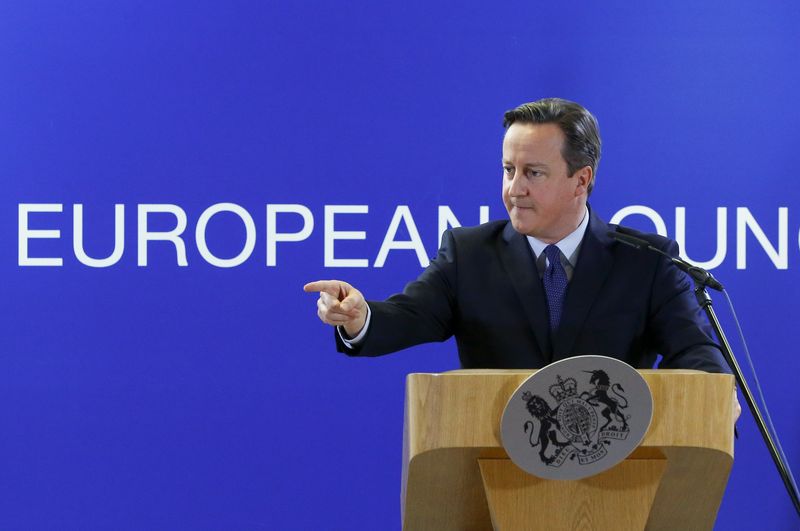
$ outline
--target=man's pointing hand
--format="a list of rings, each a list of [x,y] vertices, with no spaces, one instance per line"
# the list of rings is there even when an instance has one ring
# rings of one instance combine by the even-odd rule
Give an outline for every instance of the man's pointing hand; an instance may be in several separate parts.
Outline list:
[[[303,288],[305,292],[316,292],[320,294],[317,303],[318,310],[317,314],[322,322],[335,326],[342,326],[349,337],[356,337],[365,324],[367,313],[367,304],[361,292],[346,282],[335,280],[322,280],[306,284]]]

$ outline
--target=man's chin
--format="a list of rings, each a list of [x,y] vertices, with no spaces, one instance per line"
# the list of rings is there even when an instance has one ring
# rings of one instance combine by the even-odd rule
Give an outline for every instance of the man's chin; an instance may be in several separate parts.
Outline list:
[[[533,232],[533,227],[530,223],[526,223],[518,219],[512,217],[511,222],[514,229],[521,234],[527,235]]]

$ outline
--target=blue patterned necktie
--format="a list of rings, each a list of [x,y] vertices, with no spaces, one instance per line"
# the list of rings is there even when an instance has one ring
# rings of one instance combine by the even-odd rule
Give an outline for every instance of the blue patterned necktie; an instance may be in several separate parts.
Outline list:
[[[549,311],[550,327],[551,331],[557,330],[560,322],[563,303],[568,281],[567,276],[560,259],[561,253],[557,246],[552,244],[543,249],[549,263],[545,271],[543,278],[543,284],[548,304]]]

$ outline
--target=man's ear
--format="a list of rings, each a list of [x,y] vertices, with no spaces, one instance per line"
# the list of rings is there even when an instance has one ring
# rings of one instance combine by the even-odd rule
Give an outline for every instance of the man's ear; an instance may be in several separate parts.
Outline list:
[[[594,178],[593,171],[591,166],[586,166],[576,171],[573,177],[576,177],[576,182],[575,195],[578,196],[584,194],[588,194],[588,189]]]

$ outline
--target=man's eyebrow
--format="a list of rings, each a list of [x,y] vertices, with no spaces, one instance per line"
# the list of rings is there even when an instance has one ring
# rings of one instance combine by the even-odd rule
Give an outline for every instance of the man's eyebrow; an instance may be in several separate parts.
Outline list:
[[[531,163],[527,163],[523,166],[526,168],[537,167],[542,167],[546,168],[550,167],[546,163],[542,162],[529,162]],[[511,164],[512,164],[512,162],[506,159],[502,159],[504,160],[502,161],[504,165]]]
[[[548,169],[549,167],[546,163],[540,162],[533,162],[529,163],[525,163],[524,168],[543,168]],[[511,161],[505,160],[504,158],[503,162],[502,162],[504,166],[507,165],[512,165]]]

